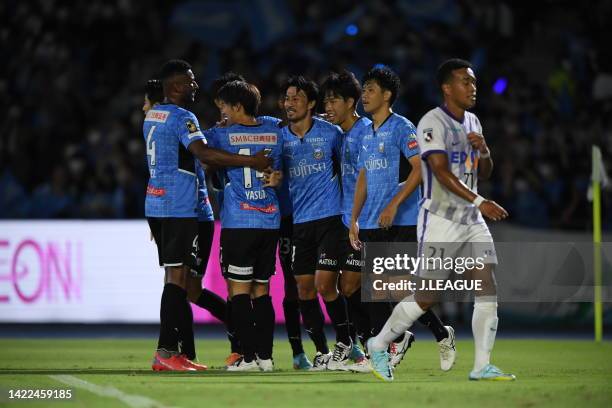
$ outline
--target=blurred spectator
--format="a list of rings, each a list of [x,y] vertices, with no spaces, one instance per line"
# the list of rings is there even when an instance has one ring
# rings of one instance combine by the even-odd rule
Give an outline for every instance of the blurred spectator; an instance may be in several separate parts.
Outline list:
[[[0,182],[0,218],[141,218],[147,174],[141,125],[143,86],[167,58],[184,58],[191,62],[202,89],[206,89],[212,79],[228,69],[240,73],[263,90],[262,114],[278,115],[278,87],[289,74],[301,73],[320,81],[330,70],[348,68],[360,77],[375,64],[387,64],[399,73],[404,83],[395,110],[417,123],[420,117],[440,101],[434,77],[438,64],[448,57],[468,58],[475,64],[479,87],[477,109],[496,162],[493,183],[482,184],[483,191],[511,210],[511,221],[528,226],[587,229],[591,219],[586,193],[590,172],[590,145],[599,143],[608,164],[612,153],[611,109],[612,103],[610,53],[606,43],[607,17],[612,13],[612,2],[534,2],[529,9],[508,1],[486,3],[470,0],[368,2],[259,0],[230,2],[142,2],[123,0],[77,2],[45,0],[26,2],[8,1],[0,3],[0,42],[5,58],[0,70]],[[215,123],[217,114],[209,97],[202,90],[193,109],[204,126]],[[610,212],[604,210],[606,229],[612,225]],[[608,192],[604,196],[604,209],[612,206]]]

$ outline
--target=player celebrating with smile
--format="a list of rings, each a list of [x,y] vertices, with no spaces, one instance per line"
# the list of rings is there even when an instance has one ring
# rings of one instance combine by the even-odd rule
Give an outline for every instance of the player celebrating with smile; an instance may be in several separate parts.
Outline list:
[[[197,182],[195,157],[203,163],[218,166],[245,166],[263,170],[270,166],[270,160],[262,153],[252,156],[234,155],[208,147],[195,115],[185,108],[192,102],[199,87],[189,64],[181,60],[171,60],[162,67],[160,76],[163,86],[164,102],[147,112],[143,126],[148,166],[150,175],[145,204],[145,214],[158,249],[159,265],[165,269],[165,280],[160,309],[160,331],[157,349],[153,361],[152,368],[157,371],[192,371],[206,368],[190,361],[183,355],[179,354],[179,338],[190,331],[194,317],[187,312],[187,289],[192,280],[201,283],[189,272],[198,270]]]
[[[318,90],[315,83],[300,76],[290,78],[284,87],[285,95],[284,106],[289,124],[283,128],[283,163],[284,173],[288,180],[290,196],[293,208],[293,270],[298,286],[298,294],[303,322],[318,350],[313,362],[313,370],[346,370],[346,364],[353,349],[348,328],[348,318],[345,298],[337,290],[339,265],[339,242],[342,238],[342,227],[340,203],[340,187],[338,177],[334,172],[334,162],[340,158],[341,130],[328,122],[312,117],[318,97]],[[317,294],[321,294],[336,333],[336,344],[333,354],[329,352],[324,331],[324,321]]]
[[[371,125],[371,121],[367,118],[358,115],[356,108],[361,96],[361,86],[353,73],[345,71],[338,74],[334,72],[328,76],[322,85],[322,92],[324,99],[324,106],[327,120],[336,125],[340,126],[344,133],[342,143],[341,156],[342,218],[344,226],[343,239],[341,243],[340,268],[342,272],[340,279],[340,287],[342,294],[346,297],[349,314],[349,328],[353,345],[353,351],[350,356],[356,362],[349,367],[354,371],[370,371],[370,366],[357,341],[357,336],[364,345],[370,333],[370,324],[368,312],[361,301],[361,268],[363,264],[360,251],[356,250],[351,246],[348,235],[352,210],[355,187],[359,171],[358,164],[359,153],[363,135]]]

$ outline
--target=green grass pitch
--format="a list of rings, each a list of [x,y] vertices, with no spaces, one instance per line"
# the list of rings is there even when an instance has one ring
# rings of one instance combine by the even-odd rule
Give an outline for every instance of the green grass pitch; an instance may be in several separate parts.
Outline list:
[[[396,380],[392,383],[383,383],[370,374],[324,372],[316,373],[292,371],[290,349],[286,341],[277,340],[275,346],[276,371],[272,373],[228,373],[219,368],[228,352],[227,342],[220,340],[201,340],[197,343],[200,360],[213,368],[204,373],[152,373],[149,365],[155,344],[154,340],[88,339],[58,340],[42,340],[0,339],[0,406],[31,407],[185,407],[340,407],[481,407],[541,407],[612,406],[612,343],[595,344],[589,341],[521,340],[498,339],[492,361],[504,370],[517,374],[517,382],[471,382],[467,380],[473,357],[473,342],[467,340],[458,342],[458,360],[452,371],[446,373],[440,372],[436,345],[433,340],[420,338],[413,346],[396,372]],[[68,401],[30,400],[8,400],[9,389],[72,389],[73,399]],[[59,382],[58,378],[70,379],[72,386]],[[306,341],[307,352],[312,355],[311,343]]]

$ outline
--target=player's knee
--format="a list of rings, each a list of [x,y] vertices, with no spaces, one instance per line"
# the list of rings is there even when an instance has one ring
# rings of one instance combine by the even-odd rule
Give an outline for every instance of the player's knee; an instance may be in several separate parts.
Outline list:
[[[325,280],[319,280],[315,282],[316,290],[320,294],[325,298],[331,297],[335,298],[338,292],[337,289],[336,282],[332,282]]]
[[[299,299],[312,299],[316,297],[316,290],[314,286],[298,285],[298,293]]]
[[[347,297],[351,296],[354,293],[360,288],[361,284],[361,279],[349,278],[347,274],[346,278],[343,274],[340,283],[340,289],[343,295]]]
[[[269,288],[267,283],[264,283],[254,282],[251,288],[251,296],[252,298],[256,298],[267,295],[269,292]]]
[[[184,267],[180,266],[181,267],[166,267],[166,283],[170,283],[178,286],[184,289],[186,288],[185,275],[186,277],[186,271]]]
[[[191,303],[196,303],[198,300],[202,292],[202,288],[195,285],[188,285],[187,288],[187,294],[188,298]]]

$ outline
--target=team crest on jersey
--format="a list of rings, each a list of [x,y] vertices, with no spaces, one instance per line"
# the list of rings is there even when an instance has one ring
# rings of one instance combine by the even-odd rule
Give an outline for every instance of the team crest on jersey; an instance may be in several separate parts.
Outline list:
[[[186,121],[186,126],[189,132],[190,133],[194,133],[198,131],[199,130],[198,127],[193,120],[190,119]]]
[[[385,148],[384,146],[384,142],[380,142],[378,146],[378,150],[380,153],[384,153]]]
[[[426,142],[430,142],[433,138],[433,128],[423,129],[424,139]]]
[[[314,158],[318,160],[322,159],[324,156],[323,149],[321,148],[315,148],[313,154]]]

